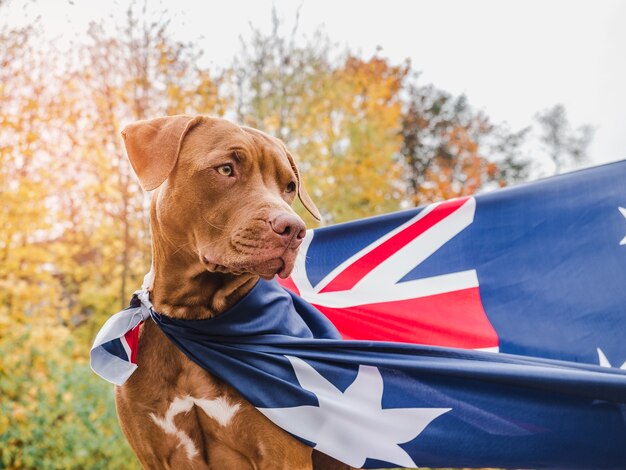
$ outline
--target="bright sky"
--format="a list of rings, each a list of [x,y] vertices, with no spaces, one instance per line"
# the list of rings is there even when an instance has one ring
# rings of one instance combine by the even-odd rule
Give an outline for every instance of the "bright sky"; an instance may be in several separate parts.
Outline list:
[[[590,152],[593,162],[598,163],[626,158],[626,2],[618,0],[344,0],[204,0],[163,0],[162,4],[176,17],[173,30],[183,39],[198,41],[213,64],[226,67],[239,50],[239,35],[248,35],[250,22],[268,31],[272,4],[276,5],[279,15],[291,23],[300,4],[300,33],[309,35],[321,25],[333,41],[369,56],[380,46],[383,54],[396,63],[410,57],[414,69],[422,71],[421,83],[432,83],[454,94],[465,93],[474,107],[484,110],[495,122],[506,121],[515,129],[528,125],[536,112],[558,103],[564,104],[573,125],[589,124],[597,129]],[[73,36],[83,30],[88,21],[126,8],[126,2],[96,2],[85,0],[41,0],[30,9],[40,15],[47,30],[55,35]]]

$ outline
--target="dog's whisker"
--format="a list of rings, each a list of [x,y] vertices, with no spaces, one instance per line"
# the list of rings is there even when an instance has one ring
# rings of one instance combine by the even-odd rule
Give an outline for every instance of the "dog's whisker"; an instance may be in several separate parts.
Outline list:
[[[230,228],[228,225],[220,226],[211,222],[208,220],[207,220],[206,216],[203,215],[201,216],[203,221],[210,226],[218,230],[223,231]]]

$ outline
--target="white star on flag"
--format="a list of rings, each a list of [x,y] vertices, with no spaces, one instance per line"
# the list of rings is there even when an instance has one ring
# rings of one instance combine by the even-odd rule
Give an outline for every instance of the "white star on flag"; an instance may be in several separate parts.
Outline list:
[[[622,207],[618,207],[618,208],[622,215],[626,218],[626,209]],[[626,245],[626,236],[620,241],[620,245]]]
[[[397,444],[412,441],[435,419],[452,408],[404,408],[382,409],[383,379],[377,367],[361,365],[354,381],[343,393],[314,369],[311,365],[296,357],[286,356],[291,363],[301,387],[315,394],[319,402],[319,406],[304,406],[281,408],[258,408],[262,413],[285,430],[316,444],[316,449],[353,467],[361,467],[368,457],[406,467],[416,467],[415,461]]]
[[[600,348],[597,348],[597,352],[599,360],[599,365],[602,367],[611,368],[612,366],[611,364],[604,353]],[[621,365],[620,369],[625,370],[626,370],[626,361]]]

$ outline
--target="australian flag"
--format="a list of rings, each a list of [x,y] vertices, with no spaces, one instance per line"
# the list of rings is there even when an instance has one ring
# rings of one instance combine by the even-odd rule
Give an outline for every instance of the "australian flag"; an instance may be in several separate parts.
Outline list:
[[[293,276],[285,281],[259,281],[250,293],[227,312],[211,320],[175,320],[153,311],[147,290],[139,291],[128,309],[113,316],[101,330],[92,349],[92,368],[109,381],[120,384],[134,371],[138,324],[150,318],[193,361],[230,384],[272,421],[314,448],[357,468],[398,467],[626,468],[626,160],[473,197],[455,199],[416,209],[309,231]]]

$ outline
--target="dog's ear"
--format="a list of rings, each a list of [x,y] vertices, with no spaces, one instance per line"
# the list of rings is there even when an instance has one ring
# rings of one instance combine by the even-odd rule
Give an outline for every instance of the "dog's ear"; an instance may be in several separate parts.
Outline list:
[[[178,115],[139,121],[125,127],[122,134],[129,159],[143,189],[147,191],[155,189],[166,180],[176,164],[183,140],[188,131],[202,120],[202,116]]]
[[[304,186],[299,170],[292,155],[289,151],[286,151],[288,158],[292,168],[296,175],[297,183],[297,193],[299,198],[303,205],[312,216],[317,220],[321,220],[321,215],[318,209],[310,197]]]

